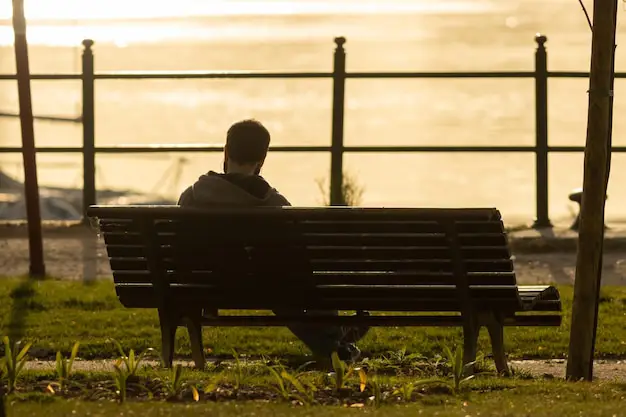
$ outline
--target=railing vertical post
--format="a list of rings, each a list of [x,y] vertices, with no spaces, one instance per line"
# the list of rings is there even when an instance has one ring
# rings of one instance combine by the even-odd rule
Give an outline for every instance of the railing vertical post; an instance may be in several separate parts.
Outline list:
[[[83,41],[84,48],[82,58],[82,100],[83,146],[83,212],[84,220],[87,221],[86,213],[87,209],[90,205],[96,204],[95,163],[95,89],[94,66],[94,56],[92,48],[94,41],[87,39]]]
[[[342,190],[343,186],[343,162],[344,140],[344,118],[345,96],[346,64],[346,54],[343,46],[347,40],[343,37],[335,38],[336,48],[334,54],[333,85],[332,133],[331,154],[330,202],[331,206],[341,205],[345,205]]]
[[[535,151],[536,157],[536,217],[533,226],[535,228],[541,228],[552,227],[549,217],[548,172],[548,91],[547,87],[548,81],[547,56],[545,45],[547,37],[543,35],[537,34],[535,38],[537,45],[535,56],[535,81],[536,115],[536,147]]]

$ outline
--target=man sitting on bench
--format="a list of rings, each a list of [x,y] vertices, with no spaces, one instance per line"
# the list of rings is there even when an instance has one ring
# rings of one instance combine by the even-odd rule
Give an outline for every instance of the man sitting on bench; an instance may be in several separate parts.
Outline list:
[[[232,125],[228,130],[224,152],[223,173],[209,172],[203,175],[191,186],[186,189],[179,198],[178,206],[211,207],[290,206],[290,202],[260,176],[261,169],[265,161],[270,143],[270,132],[257,120],[243,120]],[[344,360],[356,360],[361,352],[354,344],[364,336],[368,328],[318,327],[301,325],[288,327],[317,357],[328,357],[333,351],[337,351],[340,358]],[[307,314],[303,311],[295,311],[274,310],[274,314],[281,315]],[[338,311],[308,311],[309,314],[337,315]],[[217,311],[209,312],[205,311],[205,315],[217,315]]]

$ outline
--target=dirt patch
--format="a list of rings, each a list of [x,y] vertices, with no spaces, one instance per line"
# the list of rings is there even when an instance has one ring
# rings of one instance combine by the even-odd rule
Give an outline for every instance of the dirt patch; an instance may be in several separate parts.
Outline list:
[[[535,377],[556,378],[565,378],[567,362],[563,359],[555,360],[534,360],[512,361],[509,363],[513,368],[527,372]],[[594,370],[593,368],[594,379],[626,381],[626,360],[599,360],[594,362]]]

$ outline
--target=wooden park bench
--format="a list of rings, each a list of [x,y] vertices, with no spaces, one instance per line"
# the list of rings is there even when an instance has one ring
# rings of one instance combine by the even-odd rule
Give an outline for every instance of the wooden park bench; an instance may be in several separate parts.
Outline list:
[[[92,206],[87,213],[98,220],[99,230],[105,241],[118,297],[126,308],[158,308],[162,337],[162,357],[166,367],[172,364],[175,334],[178,326],[187,325],[192,348],[192,357],[197,367],[204,367],[201,326],[282,326],[298,324],[354,326],[459,326],[463,328],[465,364],[476,360],[479,329],[484,326],[488,329],[497,371],[508,372],[503,340],[503,326],[560,326],[561,301],[557,289],[546,285],[518,286],[500,213],[495,209],[450,209],[352,208],[344,207],[306,208],[197,209],[174,206]],[[318,310],[369,311],[371,315],[307,316],[303,314],[291,316],[259,315],[259,311],[290,308]],[[255,310],[253,315],[203,315],[203,308],[226,310]]]

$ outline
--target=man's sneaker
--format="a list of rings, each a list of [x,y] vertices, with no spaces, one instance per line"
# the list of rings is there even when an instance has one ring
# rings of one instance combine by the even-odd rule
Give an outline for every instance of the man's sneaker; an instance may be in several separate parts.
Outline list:
[[[340,342],[349,343],[355,343],[362,339],[368,332],[370,328],[366,326],[360,326],[356,327],[342,327],[343,333],[342,337]],[[356,315],[364,317],[366,316],[370,316],[370,313],[366,311],[358,311]]]
[[[338,353],[338,356],[342,361],[353,362],[357,361],[361,356],[361,352],[359,348],[355,345],[351,343],[343,343],[339,345],[337,353]]]

